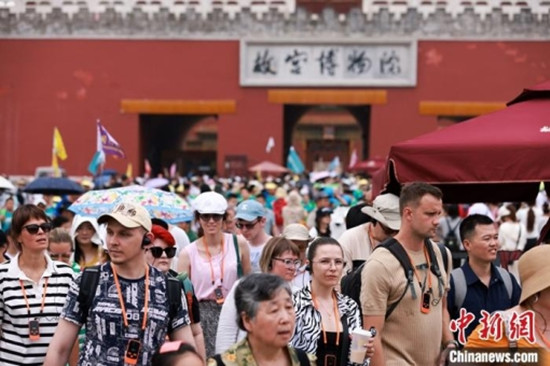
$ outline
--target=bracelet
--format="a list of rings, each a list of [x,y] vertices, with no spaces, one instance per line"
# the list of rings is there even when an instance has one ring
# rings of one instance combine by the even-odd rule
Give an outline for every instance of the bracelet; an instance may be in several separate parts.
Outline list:
[[[453,345],[455,349],[459,349],[460,347],[459,343],[455,340],[452,340],[448,342],[447,343],[445,347],[445,348],[449,348],[449,346]]]

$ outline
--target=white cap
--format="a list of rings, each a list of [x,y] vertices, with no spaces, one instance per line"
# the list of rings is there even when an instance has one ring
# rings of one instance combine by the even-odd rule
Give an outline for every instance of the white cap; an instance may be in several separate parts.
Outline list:
[[[199,194],[193,202],[194,209],[200,214],[218,214],[222,215],[226,212],[227,206],[227,200],[220,194],[216,192],[210,191]]]

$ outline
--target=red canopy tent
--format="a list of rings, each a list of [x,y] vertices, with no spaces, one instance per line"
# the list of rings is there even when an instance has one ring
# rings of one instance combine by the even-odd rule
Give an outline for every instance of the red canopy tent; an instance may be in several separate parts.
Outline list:
[[[379,170],[385,166],[386,159],[378,156],[374,156],[376,157],[359,162],[349,169],[356,172],[364,172],[372,176]]]
[[[414,181],[423,181],[434,184],[443,190],[445,202],[464,203],[482,201],[518,201],[535,200],[540,181],[550,181],[550,165],[545,161],[550,158],[550,81],[531,88],[527,89],[519,96],[509,103],[507,108],[396,144],[391,148],[386,166],[385,191],[397,193],[401,184]]]

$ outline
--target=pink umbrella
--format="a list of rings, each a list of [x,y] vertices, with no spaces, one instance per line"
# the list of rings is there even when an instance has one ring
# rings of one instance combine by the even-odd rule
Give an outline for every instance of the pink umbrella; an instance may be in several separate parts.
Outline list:
[[[289,170],[283,166],[277,164],[269,161],[264,161],[260,163],[253,166],[248,169],[250,172],[271,173],[287,173]]]

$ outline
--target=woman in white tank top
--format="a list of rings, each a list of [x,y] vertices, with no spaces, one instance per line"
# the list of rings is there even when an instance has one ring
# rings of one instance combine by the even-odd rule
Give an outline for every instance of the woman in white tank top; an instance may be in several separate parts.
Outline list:
[[[227,202],[223,196],[214,192],[206,192],[199,195],[194,202],[195,218],[199,223],[203,236],[199,231],[199,238],[184,249],[180,254],[178,261],[178,272],[184,272],[188,273],[195,290],[195,294],[198,299],[205,342],[206,353],[207,357],[214,355],[214,350],[218,320],[222,306],[228,293],[239,276],[250,272],[250,257],[247,244],[242,240],[235,239],[234,235],[223,233],[222,224],[226,214]]]

